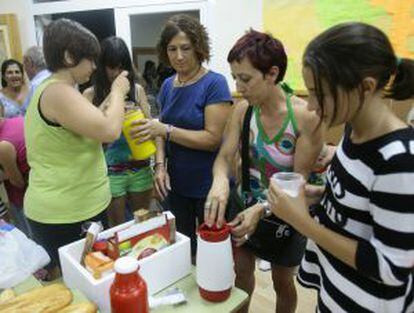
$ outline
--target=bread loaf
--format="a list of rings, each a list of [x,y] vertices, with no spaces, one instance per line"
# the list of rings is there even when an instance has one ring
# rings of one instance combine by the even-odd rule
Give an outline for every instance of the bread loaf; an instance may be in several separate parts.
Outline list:
[[[82,303],[73,304],[68,306],[63,309],[58,311],[58,313],[96,313],[97,311],[97,307],[95,304],[88,302],[80,302]]]
[[[4,291],[0,293],[0,304],[6,303],[7,302],[16,297],[16,296],[13,290],[11,289],[5,289]]]
[[[69,305],[72,301],[72,294],[70,290],[62,284],[54,284],[47,286],[38,288],[18,296],[13,299],[2,304],[0,304],[0,313],[53,313]]]

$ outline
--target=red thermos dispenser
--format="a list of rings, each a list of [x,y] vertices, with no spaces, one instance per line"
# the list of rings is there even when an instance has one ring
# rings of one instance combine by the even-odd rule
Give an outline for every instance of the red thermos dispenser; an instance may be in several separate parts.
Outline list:
[[[235,277],[234,270],[234,264],[230,234],[230,228],[226,225],[219,229],[215,225],[209,228],[206,224],[202,224],[199,228],[197,246],[196,272],[200,295],[206,300],[214,302],[218,302],[225,301],[230,295],[234,282]]]

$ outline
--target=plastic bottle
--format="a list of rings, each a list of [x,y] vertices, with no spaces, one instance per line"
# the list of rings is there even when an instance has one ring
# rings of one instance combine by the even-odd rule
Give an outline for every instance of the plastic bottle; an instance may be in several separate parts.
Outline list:
[[[145,282],[138,272],[139,266],[137,260],[131,257],[122,257],[117,260],[116,261],[114,266],[116,274],[113,282],[110,288],[111,313],[128,313],[132,312],[137,313],[148,313],[149,311],[147,286]]]
[[[140,109],[130,109],[125,114],[124,121],[122,130],[132,154],[133,159],[138,160],[146,160],[156,152],[156,148],[155,143],[151,140],[146,141],[141,143],[137,143],[138,139],[132,139],[129,133],[131,128],[131,122],[136,121],[146,118],[143,113]]]

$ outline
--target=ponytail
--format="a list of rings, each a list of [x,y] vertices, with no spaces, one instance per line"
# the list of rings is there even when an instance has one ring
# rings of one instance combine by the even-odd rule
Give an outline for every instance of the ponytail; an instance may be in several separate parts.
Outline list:
[[[414,97],[414,60],[405,58],[401,59],[397,67],[396,77],[392,87],[391,93],[388,97],[397,100],[405,100]]]

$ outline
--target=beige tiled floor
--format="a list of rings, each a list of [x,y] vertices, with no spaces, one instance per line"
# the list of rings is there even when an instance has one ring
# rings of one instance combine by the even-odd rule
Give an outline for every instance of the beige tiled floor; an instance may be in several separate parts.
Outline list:
[[[252,300],[249,312],[252,313],[274,313],[275,309],[276,297],[272,285],[270,272],[263,272],[256,269],[256,288],[252,298]],[[297,283],[296,282],[298,297],[298,305],[296,313],[314,313],[316,305],[316,292],[311,289],[306,289]]]

